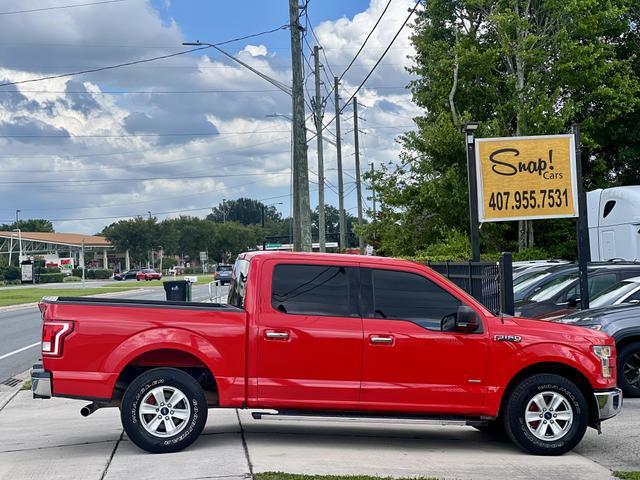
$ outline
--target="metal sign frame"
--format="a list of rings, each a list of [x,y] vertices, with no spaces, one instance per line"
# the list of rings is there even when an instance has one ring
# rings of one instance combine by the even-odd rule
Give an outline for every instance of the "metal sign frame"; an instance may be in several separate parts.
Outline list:
[[[575,135],[572,133],[568,134],[549,135],[533,136],[505,137],[475,138],[474,150],[475,156],[475,164],[477,180],[477,204],[479,219],[479,223],[493,222],[546,219],[565,218],[575,218],[579,217],[578,191],[578,183],[576,165],[576,148]],[[481,165],[480,152],[480,144],[483,143],[500,141],[505,142],[527,140],[556,139],[559,138],[565,138],[569,139],[569,158],[571,178],[570,183],[572,191],[571,196],[573,204],[573,214],[567,214],[527,215],[511,217],[489,218],[485,218],[484,203],[484,190]]]

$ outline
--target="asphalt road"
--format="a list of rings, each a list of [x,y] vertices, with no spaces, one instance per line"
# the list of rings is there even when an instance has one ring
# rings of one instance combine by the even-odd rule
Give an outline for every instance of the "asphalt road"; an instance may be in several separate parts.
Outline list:
[[[41,334],[41,317],[37,306],[22,309],[0,312],[0,371],[0,383],[30,368],[39,357]],[[117,298],[129,298],[151,300],[164,300],[166,296],[161,286],[128,292],[121,292]],[[203,302],[209,298],[208,285],[194,285],[192,291],[192,302]],[[228,287],[224,287],[223,293],[226,295]]]

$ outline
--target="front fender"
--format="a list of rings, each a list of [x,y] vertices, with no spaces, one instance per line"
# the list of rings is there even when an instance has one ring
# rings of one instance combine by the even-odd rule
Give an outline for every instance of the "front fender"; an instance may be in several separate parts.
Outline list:
[[[487,405],[489,412],[496,415],[499,411],[502,398],[509,383],[518,375],[525,370],[543,364],[548,364],[548,373],[554,373],[554,365],[560,365],[571,368],[586,378],[592,389],[607,389],[615,386],[615,379],[607,379],[602,377],[600,361],[594,355],[590,355],[576,347],[566,344],[551,342],[544,342],[520,347],[510,344],[497,345],[490,370]]]

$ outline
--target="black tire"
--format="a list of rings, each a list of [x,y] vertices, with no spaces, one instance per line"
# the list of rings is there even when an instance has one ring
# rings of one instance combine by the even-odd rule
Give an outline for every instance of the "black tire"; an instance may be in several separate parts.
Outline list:
[[[501,437],[506,436],[506,433],[504,423],[500,419],[496,419],[498,420],[489,421],[487,425],[473,425],[473,427],[484,434],[485,434],[497,437]]]
[[[504,414],[504,422],[507,434],[514,443],[525,451],[538,455],[561,455],[573,449],[582,439],[588,425],[589,414],[587,401],[579,388],[571,381],[561,376],[552,374],[536,374],[524,380],[512,391],[507,399]],[[562,426],[559,421],[555,420],[556,427],[567,428],[560,438],[547,440],[539,438],[531,432],[525,420],[525,415],[529,402],[537,395],[548,392],[561,395],[566,401],[566,405],[573,417],[571,423],[562,421]],[[543,430],[548,434],[551,424]],[[547,421],[554,424],[553,417]]]
[[[199,383],[190,375],[178,369],[172,368],[155,368],[140,375],[130,384],[126,390],[121,403],[121,420],[125,431],[130,440],[140,448],[151,453],[167,453],[179,451],[185,448],[195,441],[205,426],[208,414],[205,394]],[[144,400],[150,398],[150,392],[160,386],[170,388],[176,388],[186,396],[184,402],[188,402],[189,413],[184,426],[180,423],[180,429],[174,436],[157,436],[152,434],[143,426],[140,414],[140,408]],[[156,418],[154,413],[150,419]]]
[[[618,353],[617,361],[618,383],[619,387],[623,390],[624,396],[634,398],[640,397],[640,342],[636,342],[625,345]]]

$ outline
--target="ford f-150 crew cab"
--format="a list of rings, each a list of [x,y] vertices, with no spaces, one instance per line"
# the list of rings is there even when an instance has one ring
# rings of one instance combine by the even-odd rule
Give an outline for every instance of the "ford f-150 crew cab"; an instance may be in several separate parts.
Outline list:
[[[118,406],[127,436],[142,449],[155,453],[177,451],[191,444],[204,428],[209,407],[244,408],[256,410],[254,418],[265,414],[398,418],[464,423],[485,431],[503,429],[519,447],[536,454],[563,454],[580,442],[588,426],[600,429],[600,422],[617,414],[622,408],[622,394],[616,387],[616,357],[613,339],[603,333],[580,327],[505,316],[495,316],[473,298],[425,266],[404,260],[350,255],[258,252],[241,254],[235,262],[227,304],[60,297],[44,298],[40,305],[43,318],[42,361],[31,370],[34,398],[65,397],[91,400],[80,412],[86,416],[101,407]]]

